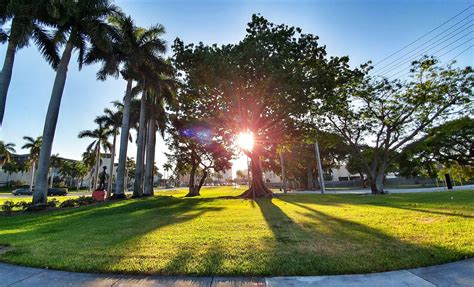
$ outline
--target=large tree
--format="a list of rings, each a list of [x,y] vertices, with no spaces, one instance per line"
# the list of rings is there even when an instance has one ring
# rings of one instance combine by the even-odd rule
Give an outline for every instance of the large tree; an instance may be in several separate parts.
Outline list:
[[[471,67],[462,68],[445,67],[439,66],[436,59],[426,57],[418,61],[413,62],[409,80],[403,82],[398,80],[390,81],[386,79],[373,79],[369,77],[354,77],[353,81],[339,89],[339,95],[321,103],[315,109],[318,115],[323,115],[321,127],[325,127],[343,137],[350,148],[353,156],[364,158],[364,146],[369,146],[372,150],[369,161],[361,160],[370,181],[372,193],[377,194],[384,193],[384,177],[390,164],[398,155],[401,149],[415,140],[427,129],[454,113],[461,114],[468,112],[472,107],[472,90],[474,86],[474,74]]]
[[[148,127],[146,147],[146,158],[144,180],[144,195],[149,196],[153,196],[153,181],[155,173],[155,167],[156,133],[158,129],[163,138],[168,120],[168,114],[165,107],[175,104],[175,93],[176,87],[173,73],[171,67],[165,71],[157,71],[155,78],[151,82],[148,103],[149,103],[148,108],[147,127]]]
[[[110,35],[112,31],[111,26],[106,22],[109,17],[118,13],[119,9],[108,0],[60,0],[54,1],[50,10],[51,22],[55,24],[54,38],[57,43],[64,46],[63,52],[56,70],[56,75],[46,116],[43,132],[43,141],[39,158],[38,169],[33,200],[34,205],[42,205],[46,204],[47,196],[47,179],[49,164],[55,132],[59,114],[60,105],[64,90],[69,63],[72,57],[73,50],[77,48],[79,68],[82,68],[90,44],[106,51],[111,51]]]
[[[106,128],[110,130],[113,138],[110,153],[111,151],[111,159],[109,167],[109,174],[110,174],[107,187],[107,197],[111,196],[112,189],[112,185],[114,174],[114,166],[116,150],[116,143],[117,135],[119,134],[119,130],[122,123],[123,110],[121,109],[114,111],[105,107],[103,115],[96,118],[96,122],[103,124]]]
[[[22,146],[22,149],[29,149],[30,154],[29,159],[29,163],[31,171],[31,175],[30,188],[29,186],[30,191],[33,191],[33,187],[35,178],[36,164],[37,161],[39,156],[42,143],[42,137],[38,137],[35,139],[31,138],[33,137],[26,136],[22,138],[27,142]]]
[[[2,163],[6,163],[12,160],[12,154],[16,152],[14,143],[5,143],[4,141],[0,140],[0,156],[2,160]]]
[[[101,148],[104,152],[112,150],[112,144],[108,141],[109,137],[115,132],[113,129],[108,129],[100,119],[96,119],[96,123],[99,124],[97,128],[93,130],[85,130],[80,132],[78,136],[80,138],[89,138],[93,140],[87,147],[87,152],[93,151],[95,155],[95,165],[94,171],[93,191],[98,185],[98,176],[100,172],[100,168]]]
[[[168,141],[170,152],[168,155],[169,165],[175,166],[175,169],[178,174],[189,174],[188,190],[187,197],[199,196],[201,188],[210,173],[224,171],[231,168],[230,160],[233,158],[233,151],[229,148],[230,137],[219,135],[212,127],[212,125],[202,119],[199,121],[179,112],[173,114],[174,118],[171,125],[168,130],[169,134]],[[197,184],[195,180],[198,174],[201,175]]]
[[[125,197],[124,182],[125,182],[127,154],[129,133],[130,127],[131,105],[133,94],[133,80],[144,81],[144,67],[156,66],[158,69],[157,59],[159,55],[166,52],[166,46],[164,40],[160,38],[164,32],[164,27],[161,25],[152,26],[147,29],[141,27],[137,27],[131,17],[120,16],[109,18],[116,31],[113,38],[113,53],[104,52],[100,49],[94,49],[88,62],[94,63],[99,59],[105,61],[98,75],[98,79],[104,79],[109,75],[117,76],[121,74],[123,78],[128,82],[123,101],[123,115],[121,129],[119,159],[117,171],[116,186],[114,197],[119,198]],[[143,119],[141,129],[145,128]],[[143,111],[147,102],[143,102]],[[143,149],[143,145],[140,145],[140,153]],[[143,130],[141,133],[142,137],[145,133]]]
[[[4,21],[11,20],[11,25],[8,34],[4,32],[4,37],[0,37],[0,42],[3,38],[8,40],[5,58],[2,70],[0,74],[0,126],[2,126],[8,91],[12,76],[16,52],[20,49],[27,46],[32,39],[46,60],[55,68],[59,61],[57,50],[47,31],[44,27],[45,21],[48,22],[48,9],[51,8],[51,2],[43,0],[3,0],[0,4],[0,16]]]
[[[176,66],[181,71],[189,93],[200,95],[193,104],[200,105],[202,110],[214,111],[213,117],[219,119],[219,127],[226,130],[230,134],[237,135],[242,132],[253,134],[254,142],[253,149],[244,151],[251,159],[252,181],[251,188],[241,195],[245,198],[272,197],[272,192],[264,185],[261,160],[277,152],[278,146],[292,141],[295,133],[298,129],[298,122],[305,116],[312,99],[331,96],[337,83],[344,78],[337,70],[346,66],[347,58],[326,58],[325,47],[318,44],[318,38],[311,34],[303,34],[299,28],[273,24],[261,16],[253,15],[252,20],[248,25],[246,37],[237,44],[220,46],[190,45],[185,46],[179,39],[175,41],[174,49]]]
[[[138,197],[144,195],[145,173],[145,155],[148,155],[147,160],[150,164],[154,165],[154,154],[156,134],[156,123],[155,125],[156,114],[157,98],[161,96],[162,91],[160,91],[159,85],[163,82],[162,75],[168,76],[172,73],[172,69],[168,62],[160,56],[155,54],[150,56],[140,67],[139,74],[141,80],[137,88],[142,90],[142,96],[140,100],[140,111],[137,150],[137,163],[134,186],[133,196]],[[156,26],[147,31],[159,42],[159,36],[165,32],[163,26]],[[152,191],[148,185],[147,195],[151,195]],[[149,166],[149,177],[152,177],[151,166]],[[145,150],[149,141],[149,151]],[[153,117],[153,123],[149,120]],[[165,115],[164,112],[159,114]]]
[[[426,131],[424,136],[408,145],[404,148],[398,160],[400,168],[400,174],[407,176],[420,176],[425,175],[432,176],[436,176],[439,164],[446,167],[454,165],[466,168],[474,168],[474,119],[467,117],[454,119]]]

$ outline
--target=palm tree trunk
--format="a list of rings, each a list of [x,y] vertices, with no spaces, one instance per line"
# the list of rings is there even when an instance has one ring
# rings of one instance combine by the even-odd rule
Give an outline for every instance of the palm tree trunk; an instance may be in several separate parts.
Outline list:
[[[100,164],[100,141],[99,139],[97,143],[96,154],[96,165],[94,177],[94,182],[93,191],[95,191],[98,187],[98,180]]]
[[[50,175],[51,177],[50,178],[49,187],[51,188],[53,187],[54,179],[54,170],[55,169],[51,168]]]
[[[76,36],[73,30],[64,50],[59,64],[57,70],[46,117],[42,138],[42,144],[40,152],[37,175],[36,178],[35,191],[33,195],[33,205],[42,205],[46,204],[47,198],[47,176],[56,126],[57,124],[60,106],[63,93],[67,76],[68,65],[70,61],[73,48],[73,43],[72,39]]]
[[[124,183],[125,189],[128,189],[128,170],[126,167],[125,172]]]
[[[114,130],[113,142],[112,146],[111,155],[111,160],[109,168],[110,168],[110,174],[108,182],[107,191],[107,197],[108,199],[111,195],[112,187],[112,183],[114,171],[114,166],[115,154],[116,144],[117,130]]]
[[[32,190],[33,192],[33,188],[35,176],[36,163],[34,160],[32,163],[31,174],[30,188],[29,186],[30,193]]]
[[[16,52],[16,45],[10,40],[8,44],[5,58],[4,63],[0,77],[0,126],[2,126],[5,110],[8,91],[11,80],[14,63],[15,56]],[[12,22],[12,27],[14,25]],[[15,20],[12,21],[15,22]]]
[[[116,182],[115,197],[119,198],[125,196],[125,190],[126,186],[124,186],[125,182],[125,177],[128,176],[126,173],[127,151],[128,145],[130,113],[130,106],[132,95],[132,79],[129,79],[127,82],[126,94],[124,98],[124,106],[122,120],[120,141],[119,160],[118,164]]]
[[[143,183],[142,178],[143,180],[144,158],[145,135],[146,133],[146,93],[144,92],[142,96],[140,108],[140,115],[139,128],[137,150],[137,159],[135,177],[133,196],[135,197],[143,195]]]
[[[155,116],[153,106],[150,110],[150,117],[148,125],[148,132],[146,148],[146,159],[145,174],[144,195],[149,196],[153,195],[154,164],[155,154],[155,149],[156,143],[155,139],[156,135],[156,131]]]

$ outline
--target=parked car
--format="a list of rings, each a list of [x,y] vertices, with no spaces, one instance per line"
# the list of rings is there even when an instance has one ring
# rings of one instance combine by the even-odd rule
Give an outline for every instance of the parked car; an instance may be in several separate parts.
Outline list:
[[[19,188],[12,191],[12,194],[16,196],[21,195],[30,195],[34,194],[29,190],[29,187],[21,187],[23,188]]]
[[[64,196],[68,194],[67,189],[63,188],[48,188],[47,196]]]

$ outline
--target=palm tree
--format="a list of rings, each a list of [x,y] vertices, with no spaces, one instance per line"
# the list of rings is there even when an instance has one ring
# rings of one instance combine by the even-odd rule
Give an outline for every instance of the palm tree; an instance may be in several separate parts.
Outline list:
[[[113,131],[107,128],[100,122],[98,128],[94,130],[85,130],[80,132],[78,136],[80,138],[90,138],[94,140],[87,146],[87,151],[95,151],[95,172],[93,184],[94,184],[93,189],[97,188],[97,183],[100,165],[100,156],[101,146],[104,151],[111,150],[112,146],[108,141],[108,139],[113,133]]]
[[[105,114],[96,118],[96,123],[100,123],[104,124],[107,128],[111,130],[113,135],[113,139],[111,151],[111,159],[110,163],[109,170],[110,175],[107,188],[107,198],[110,197],[112,189],[112,184],[114,169],[115,154],[116,144],[116,140],[122,121],[122,110],[113,111],[107,108],[103,110]]]
[[[11,161],[12,159],[12,154],[16,152],[14,143],[5,143],[4,141],[0,140],[0,157],[4,158],[3,159],[3,163],[7,163]]]
[[[156,134],[158,128],[162,137],[164,136],[164,133],[168,119],[167,112],[166,114],[165,106],[174,104],[176,86],[173,78],[162,73],[155,76],[151,86],[152,90],[150,94],[150,100],[148,122],[148,133],[146,147],[146,159],[145,170],[144,191],[144,195],[149,196],[153,196],[153,183],[155,162]],[[170,67],[167,71],[173,71]]]
[[[145,157],[147,137],[150,142],[149,159],[153,162],[150,164],[154,165],[154,152],[151,156],[152,151],[154,151],[156,127],[153,123],[149,128],[150,120],[150,116],[155,108],[149,108],[155,106],[155,94],[161,94],[160,88],[158,83],[161,83],[161,74],[165,74],[168,75],[172,73],[172,68],[170,64],[166,62],[163,58],[156,56],[145,63],[140,68],[140,74],[142,79],[137,87],[137,88],[142,90],[139,125],[137,151],[137,166],[136,170],[133,197],[138,197],[144,194],[144,179]],[[151,175],[151,186],[153,178],[151,166],[149,168],[149,178]],[[151,187],[151,192],[149,187],[148,192],[144,195],[151,195],[152,191],[152,185]],[[151,140],[147,135],[152,136]],[[145,107],[149,106],[148,111]]]
[[[5,0],[0,5],[0,14],[4,20],[11,20],[10,34],[3,33],[3,38],[8,38],[8,43],[3,68],[0,77],[0,126],[2,126],[5,109],[7,96],[13,70],[15,55],[18,50],[28,45],[31,38],[38,47],[38,48],[47,61],[55,68],[59,61],[57,50],[49,35],[43,28],[41,24],[46,20],[48,11],[49,1],[41,0]]]
[[[26,136],[22,138],[27,142],[22,146],[22,149],[29,149],[30,153],[29,161],[31,166],[31,180],[29,188],[31,192],[33,189],[34,181],[35,179],[36,163],[38,159],[40,153],[42,142],[42,137],[38,137],[34,139],[31,137]]]
[[[49,187],[51,188],[53,187],[54,179],[54,174],[53,170],[56,169],[60,169],[64,160],[58,156],[60,155],[58,154],[53,154],[50,159],[50,163],[49,176],[48,175],[49,181]]]
[[[107,18],[118,13],[119,9],[108,0],[71,0],[67,1],[61,0],[54,0],[51,12],[52,19],[57,27],[54,39],[59,43],[65,46],[56,71],[56,76],[53,87],[44,126],[43,135],[43,142],[40,154],[35,192],[33,196],[33,203],[36,205],[45,205],[47,198],[47,177],[54,136],[62,97],[66,80],[68,66],[74,49],[78,49],[78,55],[79,69],[85,63],[86,49],[89,43],[98,48],[109,51],[111,47],[109,41],[112,30],[110,25],[106,22]]]
[[[92,178],[94,170],[95,161],[96,161],[95,157],[96,157],[95,153],[91,151],[87,151],[82,154],[82,160],[86,167],[88,168],[89,172],[89,192],[92,188]]]
[[[154,26],[147,29],[136,27],[132,18],[128,17],[118,17],[112,18],[111,22],[117,31],[114,38],[114,54],[106,54],[97,49],[92,53],[90,62],[94,62],[94,59],[101,59],[105,61],[101,70],[98,74],[98,79],[104,79],[109,75],[113,75],[118,76],[120,73],[127,82],[127,87],[123,101],[124,107],[121,128],[121,132],[119,158],[117,172],[115,197],[122,198],[125,196],[124,189],[124,185],[127,155],[129,130],[130,128],[130,109],[131,105],[133,80],[140,79],[140,72],[143,65],[154,62],[157,54],[166,52],[165,42],[159,38],[164,32],[163,26],[159,25]]]
[[[133,179],[135,173],[136,165],[135,161],[133,157],[127,157],[126,168],[125,186],[128,190],[128,181],[132,179]]]
[[[19,166],[16,161],[11,161],[2,165],[2,170],[8,174],[7,179],[7,186],[10,187],[10,180],[11,174],[15,173],[19,171]]]

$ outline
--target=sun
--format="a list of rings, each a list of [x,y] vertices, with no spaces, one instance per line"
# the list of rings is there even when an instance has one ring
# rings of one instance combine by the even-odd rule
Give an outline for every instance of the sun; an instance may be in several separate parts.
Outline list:
[[[254,142],[254,138],[253,133],[249,132],[241,132],[237,137],[237,143],[240,148],[247,151],[251,151],[253,148]]]

